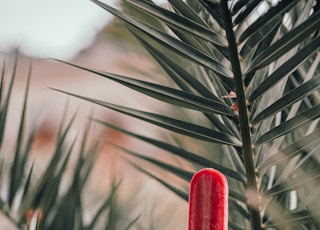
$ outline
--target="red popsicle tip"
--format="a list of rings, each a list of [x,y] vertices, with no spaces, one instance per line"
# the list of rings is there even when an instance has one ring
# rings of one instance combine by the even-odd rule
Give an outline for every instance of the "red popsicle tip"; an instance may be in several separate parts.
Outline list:
[[[228,186],[226,177],[221,173],[214,169],[209,168],[205,168],[194,174],[193,178],[192,178],[190,187],[189,204],[189,230],[227,230],[228,226]]]

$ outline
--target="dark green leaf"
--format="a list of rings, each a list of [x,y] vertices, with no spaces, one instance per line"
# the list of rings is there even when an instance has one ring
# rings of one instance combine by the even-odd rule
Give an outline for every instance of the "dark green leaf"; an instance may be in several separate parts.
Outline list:
[[[206,27],[209,27],[207,23],[195,12],[193,8],[192,8],[185,2],[181,0],[168,0],[168,1],[174,10],[175,10],[181,14],[185,17],[190,19],[193,21]]]
[[[278,184],[267,190],[263,192],[263,195],[269,197],[273,196],[278,195],[282,193],[297,189],[302,186],[307,186],[309,185],[305,183],[311,183],[318,184],[320,176],[319,171],[319,169],[315,169],[309,172],[306,172],[302,175],[295,176],[287,179],[287,180],[280,184]]]
[[[63,62],[68,64],[79,68],[99,75],[119,83],[135,90],[139,92],[168,103],[198,111],[206,113],[215,114],[223,114],[229,116],[236,116],[235,112],[231,108],[224,104],[219,100],[215,101],[209,98],[202,97],[194,95],[190,93],[182,91],[172,88],[135,79],[115,74],[104,72],[98,71],[84,67],[82,67],[71,63]]]
[[[248,15],[250,15],[253,10],[255,10],[257,11],[256,7],[258,7],[261,2],[261,0],[251,0],[247,2],[245,9],[240,12],[236,17],[234,20],[234,24],[236,25],[242,22],[242,21],[246,21],[244,19],[248,17]]]
[[[270,30],[279,23],[282,19],[282,15],[286,12],[290,10],[297,2],[299,0],[281,0],[276,6],[272,8],[266,13],[255,21],[240,35],[239,39],[239,43],[243,42],[246,39],[256,33],[259,33],[261,29],[262,30],[267,27]]]
[[[137,134],[113,125],[109,123],[97,119],[93,119],[93,121],[95,121],[118,131],[120,131],[128,135],[132,136],[145,142],[165,150],[174,155],[181,157],[187,161],[199,164],[205,167],[214,168],[223,173],[225,176],[233,178],[242,182],[244,182],[246,178],[238,172],[232,170],[223,166],[223,165],[216,163],[199,155],[193,153],[186,150],[170,144],[165,142],[164,142],[151,138]]]
[[[278,100],[273,103],[253,117],[251,123],[255,124],[283,110],[292,104],[311,94],[320,87],[320,75],[319,75],[317,76],[316,76],[312,79],[304,83],[298,87],[290,91],[284,95]]]
[[[228,144],[234,146],[241,146],[241,142],[237,139],[230,135],[212,130],[205,127],[193,124],[180,120],[157,114],[141,111],[121,106],[90,98],[81,96],[56,89],[52,89],[87,101],[88,101],[108,108],[122,113],[145,121],[163,128],[185,135],[205,141],[224,144]]]
[[[178,170],[178,168],[174,167],[174,169],[170,167],[172,169],[168,170],[175,175],[179,175],[180,177],[188,182],[190,181],[193,175],[193,173],[187,172],[184,170]],[[242,194],[232,190],[233,189],[229,189],[229,197],[238,201],[245,202],[246,202],[246,198]],[[166,186],[171,186],[163,180],[153,175],[145,170],[142,171],[140,166],[135,165],[134,163],[130,162],[135,167],[141,171],[149,176],[150,176],[158,181],[162,184]],[[156,164],[161,167],[167,168],[168,165],[163,166],[162,162],[159,162],[159,160]],[[147,159],[145,158],[147,157],[142,157],[142,156],[138,154],[134,156],[139,156],[139,158]],[[149,157],[148,162],[150,159]],[[130,153],[131,155],[133,154],[131,153]],[[173,169],[173,171],[170,170]],[[179,174],[176,174],[177,173]],[[183,174],[180,174],[181,173]]]
[[[120,185],[120,182],[116,183],[118,184],[113,184],[112,190],[111,191],[107,198],[95,214],[90,224],[84,229],[90,230],[95,228],[95,224],[96,225],[98,220],[101,216],[104,211],[110,207],[112,200],[114,197],[114,196]]]
[[[304,149],[318,142],[320,138],[320,130],[316,129],[315,131],[308,135],[304,137],[303,137],[297,141],[283,149],[267,158],[263,161],[257,167],[257,169],[262,170],[272,166],[280,163],[284,161],[292,158],[296,156],[301,153]]]
[[[34,166],[34,162],[30,168],[27,178],[26,182],[23,189],[23,198],[24,198],[30,189],[30,186],[32,175],[33,170]]]
[[[9,87],[6,96],[3,103],[3,93],[2,95],[3,88],[1,88],[0,115],[0,149],[1,149],[3,141],[4,133],[6,125],[6,120],[8,111],[9,103],[12,93],[14,81],[16,76],[18,61],[18,54],[17,56],[16,54],[13,68],[10,82]],[[1,86],[3,87],[4,76],[5,70],[5,63],[4,63],[2,71],[1,82]]]
[[[124,230],[128,230],[132,229],[132,228],[137,221],[138,221],[141,216],[141,214],[138,214],[140,215],[136,215],[138,216],[132,220],[127,226],[128,227],[124,228]]]
[[[239,0],[235,2],[233,2],[234,5],[232,6],[230,12],[231,10],[232,15],[234,15],[240,11],[249,1],[250,0]]]
[[[157,18],[164,21],[170,25],[183,30],[183,31],[187,32],[220,46],[226,46],[226,42],[225,39],[213,31],[208,29],[200,24],[186,17],[181,16],[149,2],[144,0],[127,0],[125,1],[141,9],[145,12],[147,12],[151,14]]]
[[[73,118],[69,123],[67,127],[61,134],[58,138],[58,140],[54,154],[50,161],[46,170],[41,176],[32,194],[28,194],[23,205],[23,207],[20,211],[23,213],[28,208],[38,208],[40,204],[40,203],[44,198],[43,196],[48,188],[49,187],[53,186],[52,188],[52,192],[54,192],[53,188],[54,188],[55,185],[57,187],[60,182],[60,181],[56,179],[57,177],[53,175],[57,175],[57,167],[61,165],[60,162],[61,162],[62,154],[64,153],[63,149],[65,145],[65,140],[68,132],[74,119],[74,116]],[[54,197],[55,197],[54,193],[50,193],[54,195]]]
[[[164,180],[152,174],[144,169],[133,162],[127,159],[128,162],[138,170],[145,174],[154,179],[170,190],[184,200],[187,201],[189,200],[189,194],[187,192],[183,191],[180,189],[171,185]]]
[[[289,226],[296,226],[299,224],[304,224],[302,223],[308,224],[309,221],[313,219],[314,220],[319,220],[320,214],[320,208],[316,208],[318,209],[305,210],[301,211],[293,211],[288,213],[284,213],[284,216],[280,219],[282,220],[277,221],[274,223],[270,222],[272,223],[267,222],[265,225],[266,225],[266,227],[282,229],[283,228],[285,228]],[[320,223],[314,223],[317,225]]]
[[[135,20],[124,13],[117,10],[101,2],[96,0],[92,0],[92,1],[106,10],[120,18],[126,22],[131,25],[132,29],[136,28],[140,31],[142,31],[156,41],[172,50],[186,58],[206,67],[220,75],[224,77],[222,78],[227,81],[228,78],[230,82],[232,74],[230,70],[210,57],[188,45],[157,29],[156,28],[141,22]]]
[[[293,72],[311,55],[315,53],[317,49],[320,45],[320,36],[319,36],[312,40],[308,45],[307,45],[297,52],[296,54],[283,64],[277,69],[263,82],[259,85],[249,97],[249,101],[253,101],[264,93],[272,87],[279,81]]]
[[[174,175],[178,176],[183,179],[189,181],[190,181],[193,175],[193,172],[188,171],[177,167],[175,166],[156,159],[151,157],[146,156],[132,151],[122,147],[116,144],[108,142],[108,143],[126,153],[137,158],[144,160],[161,168],[168,172],[172,173]]]
[[[194,93],[194,90],[203,96],[216,101],[223,103],[220,99],[207,89],[205,86],[179,65],[171,58],[165,55],[145,42],[142,38],[138,37],[143,44],[151,54],[158,62],[168,74],[177,84],[182,90],[189,92]],[[218,117],[212,114],[205,114],[205,115],[219,131],[224,132],[230,134],[232,133],[227,125],[220,121]],[[229,118],[223,116],[222,119],[224,119],[225,123],[230,122]]]
[[[254,59],[247,67],[245,71],[245,75],[246,75],[259,69],[262,68],[276,60],[284,54],[300,43],[310,35],[316,31],[320,22],[320,12],[317,13],[308,18],[308,19],[295,28],[290,31],[272,45],[266,50]]]
[[[216,21],[222,28],[224,27],[224,23],[222,19],[221,18],[221,13],[219,4],[221,3],[217,2],[213,2],[209,0],[200,0],[200,1],[208,12]]]
[[[263,48],[262,51],[258,50],[256,51],[255,56],[256,56],[262,52],[267,48],[263,47],[265,46],[261,47],[261,45],[267,42],[269,45],[273,41],[282,22],[278,22],[278,23],[267,25],[263,27],[256,33],[249,37],[247,41],[244,44],[240,51],[240,55],[241,59],[245,59],[251,52],[255,50],[255,47],[259,45],[259,48]]]
[[[310,109],[303,112],[299,114],[291,119],[281,123],[281,124],[275,127],[269,131],[258,138],[255,142],[256,146],[263,143],[268,142],[292,131],[295,129],[300,127],[317,118],[320,116],[320,105],[316,105]]]
[[[10,206],[11,206],[15,196],[22,182],[25,168],[25,163],[26,165],[28,150],[23,156],[22,146],[23,148],[23,140],[25,127],[26,117],[25,119],[26,114],[27,102],[29,92],[30,84],[32,69],[32,65],[30,64],[27,78],[27,82],[25,92],[23,106],[18,134],[16,142],[16,148],[10,174],[11,179],[9,189],[9,199],[8,201]],[[29,139],[29,144],[26,148],[30,148],[33,137],[33,133]]]

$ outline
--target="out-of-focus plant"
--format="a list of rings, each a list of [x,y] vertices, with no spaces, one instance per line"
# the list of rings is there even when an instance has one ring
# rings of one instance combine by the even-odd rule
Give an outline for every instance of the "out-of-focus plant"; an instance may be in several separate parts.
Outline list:
[[[90,144],[87,140],[90,128],[90,121],[82,135],[78,152],[74,151],[76,139],[70,144],[66,141],[74,120],[75,116],[66,124],[65,119],[66,113],[62,118],[54,150],[47,165],[42,165],[44,170],[34,170],[34,166],[38,164],[36,156],[30,157],[34,150],[32,146],[40,124],[36,123],[32,127],[27,129],[27,121],[26,117],[27,111],[28,97],[32,68],[30,64],[20,121],[17,137],[13,146],[6,143],[5,129],[14,127],[8,127],[9,107],[12,96],[15,92],[13,88],[17,72],[18,58],[16,58],[13,68],[10,72],[8,68],[3,62],[0,84],[0,151],[1,155],[0,162],[0,189],[1,193],[0,206],[1,218],[7,219],[17,229],[26,229],[30,230],[39,229],[114,229],[119,228],[128,229],[139,217],[132,220],[126,215],[127,211],[122,212],[116,195],[121,184],[116,177],[111,184],[109,191],[102,199],[88,192],[88,179],[95,162],[95,157],[99,150],[100,145],[97,140]],[[72,160],[74,166],[70,182],[66,184],[63,178],[72,172],[66,168],[70,162],[71,153],[76,156],[76,160]],[[89,199],[101,201],[97,210],[93,210],[87,203]]]

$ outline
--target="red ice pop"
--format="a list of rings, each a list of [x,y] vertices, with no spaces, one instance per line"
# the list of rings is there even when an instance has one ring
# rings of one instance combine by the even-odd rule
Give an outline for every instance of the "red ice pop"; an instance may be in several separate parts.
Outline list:
[[[228,220],[228,186],[226,178],[223,174],[216,170],[209,168],[205,168],[194,174],[193,178],[192,178],[190,187],[189,204],[189,230],[227,230]]]

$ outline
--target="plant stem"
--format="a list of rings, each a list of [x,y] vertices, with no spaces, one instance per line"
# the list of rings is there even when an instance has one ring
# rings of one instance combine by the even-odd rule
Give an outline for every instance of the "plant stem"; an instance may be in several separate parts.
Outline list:
[[[252,229],[257,230],[262,230],[261,224],[260,205],[259,196],[254,165],[252,142],[251,137],[247,106],[241,68],[240,63],[238,56],[238,51],[232,24],[232,20],[230,12],[228,8],[227,0],[221,0],[221,5],[222,15],[225,25],[225,29],[229,46],[230,61],[231,61],[235,84],[235,91],[237,95],[237,102],[239,117],[240,130],[243,144],[242,148],[242,152],[244,160],[244,164],[246,172],[247,180],[247,195],[246,193],[248,204],[247,202],[248,207],[251,217],[251,221]]]

